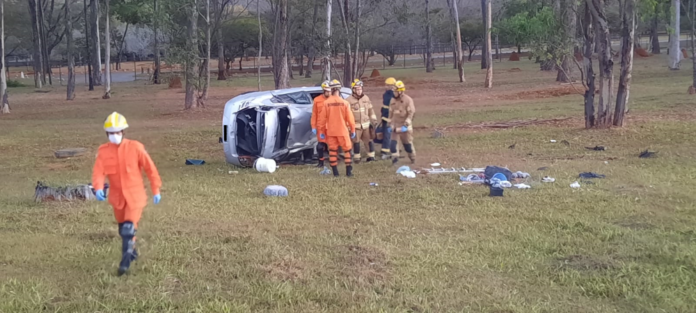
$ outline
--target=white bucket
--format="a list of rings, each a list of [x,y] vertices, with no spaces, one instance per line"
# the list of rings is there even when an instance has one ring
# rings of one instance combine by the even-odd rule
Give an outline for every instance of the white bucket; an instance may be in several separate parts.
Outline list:
[[[254,168],[259,172],[266,172],[271,173],[275,172],[276,168],[276,163],[273,159],[259,158],[255,161],[254,166]]]

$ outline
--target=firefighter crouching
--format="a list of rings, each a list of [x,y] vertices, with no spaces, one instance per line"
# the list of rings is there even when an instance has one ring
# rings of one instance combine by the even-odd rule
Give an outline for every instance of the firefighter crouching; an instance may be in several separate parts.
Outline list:
[[[338,162],[338,152],[339,146],[344,152],[344,161],[346,165],[346,176],[352,177],[352,159],[351,154],[352,144],[351,139],[356,137],[355,130],[355,121],[348,102],[340,96],[341,83],[337,80],[333,80],[330,84],[332,95],[324,101],[324,109],[321,115],[319,115],[317,124],[319,133],[321,139],[325,139],[329,149],[329,160],[334,176],[340,176],[337,168]]]
[[[350,105],[355,121],[356,135],[353,139],[353,145],[354,159],[355,163],[360,163],[362,160],[360,141],[364,142],[364,147],[368,149],[367,158],[366,162],[370,162],[374,161],[375,153],[371,129],[373,127],[372,123],[376,122],[376,117],[370,99],[363,92],[363,82],[356,79],[352,84],[352,95],[347,100]]]
[[[383,95],[383,99],[381,111],[381,123],[375,142],[382,144],[381,153],[381,157],[383,161],[389,158],[390,151],[391,135],[393,129],[390,128],[389,112],[389,108],[391,101],[394,96],[394,85],[397,81],[392,77],[386,79],[385,83],[386,87],[386,91]]]
[[[407,153],[411,163],[415,163],[415,149],[413,145],[413,134],[412,121],[415,111],[415,107],[412,98],[404,93],[406,89],[403,81],[396,81],[395,86],[394,98],[391,101],[389,107],[389,115],[390,125],[394,136],[398,136],[403,145],[404,149]],[[398,160],[397,144],[396,137],[391,140],[390,149],[392,156],[392,164],[396,164]]]
[[[323,94],[315,98],[313,102],[313,107],[311,119],[311,125],[313,134],[317,136],[318,143],[316,147],[318,159],[319,163],[318,163],[317,167],[321,168],[325,166],[324,165],[325,157],[324,159],[325,152],[328,152],[328,146],[325,139],[321,139],[317,131],[318,118],[322,114],[325,107],[323,102],[331,96],[331,88],[329,87],[330,83],[329,81],[324,81],[321,85],[323,90]]]

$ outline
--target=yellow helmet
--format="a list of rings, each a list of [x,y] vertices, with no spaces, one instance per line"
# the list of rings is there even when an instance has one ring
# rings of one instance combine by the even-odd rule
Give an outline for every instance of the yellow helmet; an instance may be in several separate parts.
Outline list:
[[[328,81],[324,81],[321,85],[322,89],[326,91],[330,91],[330,81],[326,80]]]
[[[329,86],[332,88],[340,88],[342,87],[341,82],[336,79],[335,79],[331,81]]]
[[[402,92],[406,90],[405,84],[401,81],[396,81],[395,84],[396,90]]]
[[[104,130],[107,132],[119,132],[129,127],[127,123],[126,118],[122,115],[116,112],[114,112],[108,116],[104,123]]]
[[[395,84],[396,83],[396,79],[392,77],[390,77],[386,79],[385,83],[386,85],[390,85],[390,86]]]
[[[364,85],[362,81],[358,79],[355,79],[351,85],[352,88],[359,87],[363,87],[363,85]]]

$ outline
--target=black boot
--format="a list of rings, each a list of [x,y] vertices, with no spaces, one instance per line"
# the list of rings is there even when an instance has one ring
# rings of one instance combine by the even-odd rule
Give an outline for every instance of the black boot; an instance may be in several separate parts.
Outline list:
[[[351,177],[353,176],[352,171],[352,165],[348,165],[347,167],[346,165],[346,175],[347,177]]]
[[[324,160],[319,160],[317,166],[315,167],[319,168],[323,168],[324,166]]]
[[[399,160],[398,157],[394,157],[392,160],[392,165],[393,165],[397,164]]]
[[[127,272],[131,264],[137,257],[137,253],[134,248],[135,241],[134,238],[135,234],[135,230],[134,226],[132,222],[126,222],[118,226],[120,229],[120,235],[122,238],[122,257],[121,261],[119,265],[118,273],[119,277]]]
[[[332,170],[334,177],[338,177],[339,176],[339,172],[338,171],[337,166],[332,166]]]
[[[375,161],[375,158],[373,157],[369,157],[366,159],[366,163],[369,163]]]

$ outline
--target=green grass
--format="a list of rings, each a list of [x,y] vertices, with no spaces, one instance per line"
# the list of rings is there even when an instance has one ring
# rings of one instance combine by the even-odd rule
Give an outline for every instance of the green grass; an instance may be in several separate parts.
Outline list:
[[[215,84],[213,100],[204,112],[181,113],[183,94],[140,84],[116,85],[112,101],[95,100],[101,94],[79,91],[77,101],[65,104],[60,87],[47,94],[12,94],[13,114],[0,117],[0,145],[3,151],[0,168],[0,312],[560,312],[696,312],[696,197],[692,190],[696,172],[696,125],[690,118],[670,119],[659,116],[695,116],[687,90],[690,72],[662,73],[660,60],[650,61],[648,69],[636,68],[629,121],[624,129],[582,130],[576,124],[446,132],[444,138],[432,139],[428,130],[415,133],[419,167],[436,161],[448,166],[500,165],[532,173],[531,190],[506,190],[504,198],[489,198],[485,187],[460,186],[456,175],[424,175],[412,180],[395,176],[395,169],[383,162],[357,165],[355,179],[321,177],[316,169],[302,166],[283,167],[272,175],[226,165],[218,142],[221,105],[231,95],[255,86],[253,76]],[[100,124],[114,109],[124,114],[132,125],[126,136],[142,141],[158,166],[164,182],[162,205],[147,207],[137,235],[141,257],[127,277],[116,277],[120,244],[110,207],[103,203],[33,203],[33,187],[38,179],[57,184],[89,182],[95,148],[106,140]],[[581,97],[571,95],[558,98],[510,100],[480,99],[474,105],[417,114],[416,126],[445,126],[459,123],[497,121],[538,117],[582,116]],[[449,98],[457,95],[455,71],[441,71],[428,78],[410,69],[384,73],[404,76],[415,87],[416,105],[433,100],[418,84],[429,80],[441,81]],[[522,92],[529,86],[556,88],[544,73],[526,80],[500,75],[500,87],[493,94]],[[53,149],[80,145],[92,149],[86,157],[62,160],[52,158]],[[282,184],[291,191],[286,199],[265,198],[261,191],[268,184]],[[584,170],[608,175],[576,190],[569,187]],[[468,74],[467,89],[480,88],[482,73]],[[500,68],[520,67],[526,73],[535,69],[533,62],[505,63]],[[183,165],[186,158],[204,158],[208,164],[197,168]],[[638,159],[639,152],[648,149],[659,152],[656,159]],[[610,147],[605,153],[584,149],[595,144]],[[547,174],[558,179],[555,184],[543,184],[538,181]],[[479,92],[475,90],[462,95],[467,99]],[[651,68],[657,77],[645,78]]]

